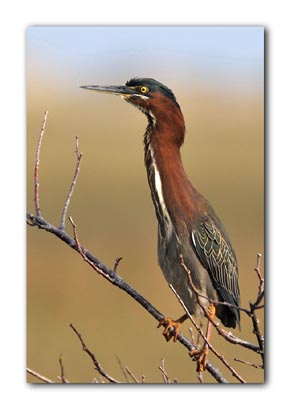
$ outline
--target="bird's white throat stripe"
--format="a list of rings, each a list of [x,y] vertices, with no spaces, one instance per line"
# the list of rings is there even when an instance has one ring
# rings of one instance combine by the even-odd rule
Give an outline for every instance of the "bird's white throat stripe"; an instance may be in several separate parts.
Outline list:
[[[151,146],[149,147],[152,161],[152,166],[151,164],[154,174],[154,184],[155,189],[154,189],[157,194],[157,198],[159,203],[159,206],[158,206],[162,213],[161,217],[162,217],[163,221],[165,221],[165,227],[167,239],[171,237],[173,227],[172,224],[164,199],[160,174],[156,165],[153,149],[152,150]]]
[[[196,247],[196,243],[194,235],[194,232],[192,232],[192,236],[191,234],[193,245],[194,243],[194,247]]]
[[[163,195],[162,186],[160,175],[155,163],[153,159],[154,174],[155,184],[155,188],[158,196],[162,211],[164,215],[168,215],[167,209],[165,204]]]

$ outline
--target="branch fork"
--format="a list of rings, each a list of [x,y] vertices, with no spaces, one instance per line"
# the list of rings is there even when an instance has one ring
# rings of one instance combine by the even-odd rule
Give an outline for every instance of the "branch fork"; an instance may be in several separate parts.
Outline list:
[[[35,215],[31,213],[27,213],[27,224],[30,226],[35,226],[56,236],[80,254],[84,261],[90,265],[94,270],[112,284],[118,287],[129,295],[141,306],[159,322],[165,317],[157,309],[122,278],[117,273],[117,268],[121,258],[116,259],[113,270],[105,265],[81,245],[77,231],[77,227],[71,216],[68,217],[73,231],[73,238],[65,231],[65,223],[69,206],[77,181],[80,169],[80,166],[83,155],[79,150],[79,140],[76,136],[75,143],[76,165],[72,181],[62,210],[59,228],[53,225],[43,218],[40,207],[39,190],[39,176],[40,156],[41,146],[46,126],[48,111],[45,111],[39,137],[37,144],[34,174],[34,199]],[[258,320],[255,313],[256,309],[262,308],[261,303],[264,296],[264,281],[260,272],[260,257],[258,257],[257,266],[255,270],[259,279],[259,289],[257,299],[254,303],[250,304],[250,311],[243,310],[251,317],[259,346],[257,346],[246,341],[240,340],[224,330],[210,317],[207,310],[203,305],[200,299],[203,295],[199,293],[192,283],[190,274],[181,255],[180,261],[189,280],[191,286],[197,297],[197,299],[204,311],[205,315],[220,334],[229,342],[238,344],[259,353],[263,356],[264,340],[260,330]],[[85,352],[89,355],[99,373],[108,381],[112,383],[120,382],[109,376],[101,367],[93,354],[87,348],[80,334],[72,324],[70,326],[79,339]],[[206,369],[219,383],[228,383],[218,368],[214,367],[210,362],[207,362]],[[188,311],[182,300],[171,285],[172,290],[196,329],[199,335],[206,341],[206,338],[202,330],[196,323]],[[218,353],[212,345],[208,343],[209,348],[223,363],[240,382],[245,382],[227,362],[222,355]],[[192,341],[186,338],[179,333],[177,339],[187,350],[191,351],[197,348]],[[27,369],[28,373],[47,383],[54,383],[49,379],[44,377],[31,369]],[[60,357],[61,374],[59,378],[63,384],[68,382],[64,376],[64,370],[62,361]],[[163,363],[160,368],[165,380],[168,378]],[[127,371],[133,380],[134,376]],[[202,381],[201,376],[198,380]]]

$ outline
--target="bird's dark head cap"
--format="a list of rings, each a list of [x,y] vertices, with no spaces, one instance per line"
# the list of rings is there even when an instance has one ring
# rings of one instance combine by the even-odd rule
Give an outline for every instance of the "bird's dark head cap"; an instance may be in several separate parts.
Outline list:
[[[81,88],[87,89],[99,92],[103,92],[117,95],[122,97],[129,102],[140,107],[146,105],[147,109],[153,103],[159,104],[160,102],[157,97],[163,96],[163,104],[164,102],[164,97],[172,102],[180,109],[179,105],[176,100],[175,96],[171,90],[163,84],[156,80],[151,78],[134,78],[128,81],[127,81],[125,85],[117,86],[112,85],[106,86],[94,85],[82,86]],[[144,102],[147,101],[147,104]]]
[[[168,87],[156,80],[151,78],[134,78],[126,82],[126,86],[132,89],[135,89],[137,94],[143,95],[149,97],[149,98],[154,96],[154,93],[159,92],[163,94],[167,97],[169,98],[178,105],[176,98],[174,94],[171,89],[168,88]]]

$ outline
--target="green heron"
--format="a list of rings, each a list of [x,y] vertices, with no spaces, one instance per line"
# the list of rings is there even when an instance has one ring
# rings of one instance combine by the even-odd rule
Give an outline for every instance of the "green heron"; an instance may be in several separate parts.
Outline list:
[[[158,261],[168,283],[172,285],[183,301],[191,315],[202,316],[204,312],[200,304],[200,300],[212,317],[216,315],[226,327],[235,328],[240,322],[239,306],[240,302],[237,261],[235,253],[226,230],[210,204],[203,196],[190,182],[186,174],[181,160],[180,149],[185,137],[185,124],[182,112],[174,94],[170,89],[161,83],[151,78],[135,78],[120,86],[104,86],[94,85],[81,87],[90,90],[114,94],[122,97],[126,101],[138,108],[147,116],[148,124],[144,137],[145,163],[149,185],[158,223]],[[174,333],[175,341],[181,323],[187,318],[186,314],[176,321],[165,318],[159,324],[165,326],[164,335],[168,341]],[[204,368],[207,351],[207,343],[199,352],[200,368]],[[198,292],[193,291],[192,285],[184,270],[184,264],[190,272],[191,281]],[[209,337],[210,327],[209,322],[206,336]],[[183,266],[179,260],[182,254]]]

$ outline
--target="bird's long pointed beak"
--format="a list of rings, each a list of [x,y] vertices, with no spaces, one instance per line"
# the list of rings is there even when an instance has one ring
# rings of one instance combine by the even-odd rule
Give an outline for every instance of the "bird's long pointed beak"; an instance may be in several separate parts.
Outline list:
[[[113,94],[121,96],[123,96],[132,95],[137,92],[133,89],[127,86],[106,86],[92,85],[88,85],[86,86],[82,86],[79,88],[100,92]]]

